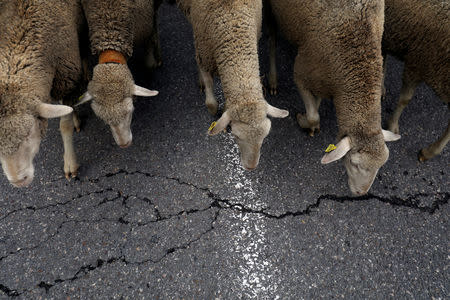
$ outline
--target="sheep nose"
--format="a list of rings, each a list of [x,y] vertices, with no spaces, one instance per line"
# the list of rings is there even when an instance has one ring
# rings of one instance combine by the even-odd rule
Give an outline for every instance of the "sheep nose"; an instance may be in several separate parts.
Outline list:
[[[130,146],[132,142],[131,140],[127,142],[127,143],[119,145],[120,148],[126,148]]]
[[[255,163],[247,164],[242,164],[245,170],[250,171],[254,170],[258,165],[258,162],[253,162]]]
[[[359,190],[359,189],[354,192],[355,196],[362,196],[366,194],[367,194],[368,190],[368,189]]]
[[[16,187],[20,187],[19,188],[28,186],[31,182],[33,178],[32,177],[24,176],[23,178],[16,181],[12,181],[11,183]]]

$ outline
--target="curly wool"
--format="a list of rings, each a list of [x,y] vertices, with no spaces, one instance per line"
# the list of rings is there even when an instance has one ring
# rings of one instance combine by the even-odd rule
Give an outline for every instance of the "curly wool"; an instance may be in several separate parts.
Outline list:
[[[9,156],[16,152],[23,141],[29,134],[31,128],[34,123],[34,119],[31,115],[27,114],[15,114],[17,115],[12,115],[5,118],[0,118],[0,153],[6,156]]]
[[[380,99],[381,95],[382,67],[381,42],[384,18],[384,1],[374,0],[338,0],[334,1],[320,0],[303,1],[289,0],[271,0],[271,4],[275,17],[285,36],[299,48],[294,67],[294,76],[304,89],[308,90],[315,96],[322,98],[333,98],[339,127],[338,141],[345,136],[349,136],[356,151],[362,149],[372,153],[377,165],[382,165],[384,161],[385,147],[381,130],[381,108]]]
[[[405,62],[405,70],[413,81],[419,82],[423,81],[429,85],[437,94],[442,100],[448,103],[450,100],[450,52],[450,1],[434,0],[421,1],[417,0],[385,0],[386,5],[385,14],[386,14],[382,44],[383,51],[396,57]]]
[[[197,63],[201,68],[210,73],[218,73],[221,81],[226,102],[226,108],[232,119],[256,126],[267,117],[267,104],[263,96],[259,70],[258,52],[257,48],[261,30],[262,12],[262,1],[252,0],[226,0],[222,1],[208,0],[197,1],[187,0],[178,0],[177,4],[191,23],[193,29]]]
[[[93,71],[93,77],[88,86],[88,91],[94,98],[94,103],[100,107],[96,110],[96,114],[106,123],[112,125],[116,125],[124,119],[127,111],[125,108],[124,98],[133,98],[134,85],[134,81],[131,73],[128,67],[122,64],[108,63],[97,65]]]
[[[96,55],[105,50],[114,50],[120,52],[128,57],[132,56],[133,48],[134,31],[135,21],[135,5],[134,1],[130,0],[81,0],[89,27],[89,31],[92,53]]]
[[[40,127],[42,137],[45,133],[48,121],[38,118],[37,105],[42,102],[50,102],[53,96],[58,96],[58,100],[74,93],[77,88],[82,72],[78,37],[83,25],[81,7],[78,0],[45,1],[41,0],[15,0],[0,2],[0,148],[0,152],[5,155],[10,155],[15,152],[20,144],[28,134],[33,124],[31,120],[37,117]]]

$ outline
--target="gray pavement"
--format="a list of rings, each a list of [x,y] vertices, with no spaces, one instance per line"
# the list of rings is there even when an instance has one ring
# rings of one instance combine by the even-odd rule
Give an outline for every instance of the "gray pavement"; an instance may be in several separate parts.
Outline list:
[[[213,119],[204,106],[204,97],[198,89],[191,29],[182,15],[174,6],[162,5],[160,14],[163,66],[148,75],[134,66],[137,83],[160,91],[160,95],[149,99],[137,98],[133,124],[133,145],[127,149],[117,147],[106,125],[94,116],[89,106],[80,109],[84,125],[81,133],[74,136],[81,169],[79,179],[68,182],[63,175],[62,145],[56,121],[50,122],[48,133],[35,160],[36,177],[30,188],[18,189],[11,187],[3,174],[0,178],[0,298],[43,299],[237,299],[309,299],[313,298],[378,299],[449,299],[449,291],[449,146],[440,156],[425,163],[418,163],[416,152],[436,139],[444,131],[449,117],[447,108],[427,86],[421,86],[400,120],[402,140],[388,144],[391,158],[380,171],[369,195],[359,198],[350,198],[344,166],[340,163],[322,166],[319,161],[327,145],[334,142],[337,131],[334,108],[331,101],[324,101],[321,108],[322,132],[312,139],[296,123],[294,114],[305,110],[291,77],[295,50],[281,40],[278,51],[279,95],[266,97],[272,105],[290,110],[289,118],[272,121],[272,130],[263,146],[260,166],[253,172],[244,171],[239,164],[238,151],[229,133],[209,138],[205,133]],[[383,120],[393,111],[400,87],[401,64],[390,57],[386,84],[388,92],[383,108]],[[263,38],[261,50],[262,74],[267,71],[267,57]],[[223,102],[219,86],[216,95]]]

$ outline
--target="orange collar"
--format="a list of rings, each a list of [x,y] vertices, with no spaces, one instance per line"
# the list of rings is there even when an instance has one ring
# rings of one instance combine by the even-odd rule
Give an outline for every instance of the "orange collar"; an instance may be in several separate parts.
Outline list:
[[[99,56],[99,64],[108,63],[113,63],[126,64],[126,59],[123,54],[117,51],[113,50],[104,50],[106,51],[102,51]]]

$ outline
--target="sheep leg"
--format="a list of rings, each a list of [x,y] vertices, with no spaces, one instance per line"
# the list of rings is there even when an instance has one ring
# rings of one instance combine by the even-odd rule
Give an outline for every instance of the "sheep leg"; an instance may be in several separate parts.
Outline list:
[[[444,148],[446,145],[450,140],[450,119],[446,130],[442,136],[435,142],[426,148],[424,148],[419,152],[418,157],[419,161],[423,162],[441,153]]]
[[[321,98],[315,97],[308,91],[304,92],[301,92],[302,97],[305,105],[306,110],[306,114],[302,114],[298,113],[296,117],[299,124],[302,128],[309,129],[309,134],[312,138],[316,133],[320,133],[320,117],[318,111],[321,102]],[[310,93],[308,94],[305,93]]]
[[[154,51],[153,53],[158,67],[162,65],[162,61],[161,48],[159,36],[158,19],[158,14],[156,10],[155,12],[153,22],[153,27],[152,38],[154,45]]]
[[[205,85],[203,81],[203,79],[199,68],[198,75],[198,81],[199,87],[201,92],[204,92],[205,90]]]
[[[410,79],[405,69],[402,80],[402,86],[400,94],[399,101],[395,110],[388,122],[388,129],[393,132],[397,134],[399,133],[399,119],[404,109],[409,103],[413,96],[417,85],[416,81]]]
[[[205,103],[210,114],[212,115],[216,115],[218,107],[218,104],[216,98],[215,100],[214,91],[214,81],[212,76],[211,73],[205,71],[200,67],[199,66],[199,71],[201,79],[204,85],[206,98]]]
[[[74,131],[73,113],[67,115],[60,118],[60,130],[63,141],[64,147],[64,169],[65,177],[69,180],[72,176],[72,178],[77,176],[79,166],[77,162],[73,144],[73,129]]]
[[[381,86],[381,101],[384,101],[386,96],[385,80],[387,68],[386,63],[387,57],[386,54],[383,58],[383,76]]]
[[[147,67],[147,68],[152,69],[158,67],[162,65],[161,54],[160,44],[159,40],[158,29],[157,16],[155,13],[153,20],[153,29],[150,37],[146,44],[146,54],[145,63]]]
[[[270,63],[269,76],[269,91],[270,95],[276,95],[277,93],[277,79],[276,58],[276,33],[275,28],[273,23],[269,22],[268,28],[269,32],[269,59]]]
[[[75,109],[72,114],[73,116],[73,121],[76,132],[80,132],[81,128],[81,122],[79,118],[77,112],[76,114]]]
[[[272,8],[270,2],[271,1],[264,1],[263,8],[263,19],[268,31],[269,55],[269,59],[270,65],[268,82],[269,80],[269,91],[270,95],[277,95],[277,81],[276,58],[276,22],[275,17],[272,12]]]
[[[145,66],[149,69],[153,69],[157,67],[158,65],[158,63],[155,56],[155,52],[154,45],[152,39],[149,39],[146,46],[145,62]]]
[[[304,104],[305,104],[306,114],[302,114],[298,113],[296,117],[299,125],[303,128],[309,129],[309,135],[314,136],[316,132],[319,133],[320,131],[320,117],[318,111],[321,102],[321,98],[313,96],[310,91],[303,88],[299,85],[299,91],[302,97]]]

